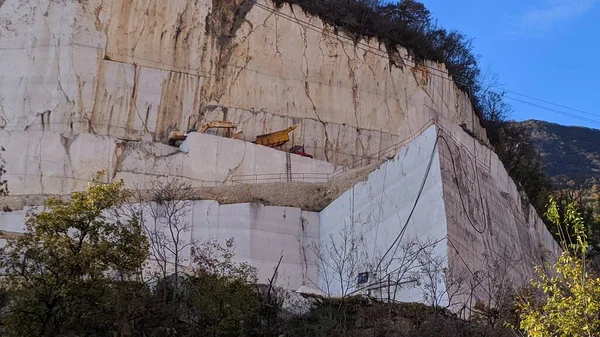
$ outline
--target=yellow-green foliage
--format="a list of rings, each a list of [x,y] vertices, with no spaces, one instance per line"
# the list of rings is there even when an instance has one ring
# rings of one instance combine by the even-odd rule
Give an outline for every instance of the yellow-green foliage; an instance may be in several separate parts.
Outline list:
[[[586,271],[585,258],[588,248],[585,232],[585,225],[577,211],[577,205],[573,204],[568,205],[567,212],[563,223],[559,223],[557,204],[551,199],[546,217],[556,224],[559,229],[564,251],[555,264],[548,266],[548,271],[540,267],[536,269],[539,279],[532,281],[532,287],[543,295],[539,296],[535,294],[521,298],[518,304],[521,321],[520,326],[530,337],[546,337],[550,336],[567,337],[600,336],[600,279]],[[565,233],[574,233],[569,235]]]
[[[10,293],[12,299],[3,318],[5,334],[17,336],[60,336],[66,331],[76,332],[81,325],[82,316],[87,317],[86,324],[95,325],[94,318],[99,326],[107,323],[100,320],[104,295],[110,290],[115,281],[129,279],[138,271],[148,255],[148,245],[140,224],[136,218],[121,214],[116,210],[125,202],[129,195],[123,188],[123,181],[107,184],[101,183],[102,173],[98,173],[84,192],[75,192],[68,201],[49,199],[39,213],[27,214],[25,234],[17,238],[9,239],[0,262],[6,273],[3,285]]]

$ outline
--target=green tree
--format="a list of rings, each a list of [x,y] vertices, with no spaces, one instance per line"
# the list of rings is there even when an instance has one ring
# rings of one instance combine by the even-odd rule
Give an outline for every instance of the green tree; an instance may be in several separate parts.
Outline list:
[[[48,199],[39,213],[27,214],[25,234],[17,238],[8,239],[0,263],[6,274],[3,285],[11,296],[3,318],[5,334],[9,336],[106,336],[111,330],[111,319],[106,309],[107,302],[117,283],[130,279],[137,273],[148,255],[148,245],[137,218],[123,216],[118,210],[129,196],[121,181],[107,184],[101,183],[102,174],[98,173],[89,184],[85,192],[73,192],[69,201],[52,198]]]
[[[589,272],[586,267],[586,255],[589,249],[584,221],[577,209],[578,205],[574,202],[567,205],[565,214],[561,216],[558,205],[551,197],[546,217],[558,228],[562,228],[560,232],[563,251],[555,264],[550,265],[546,273],[542,267],[537,268],[539,280],[532,281],[532,290],[539,292],[541,296],[531,293],[527,296],[521,296],[518,306],[520,317],[520,327],[532,337],[544,337],[548,336],[569,337],[600,336],[600,277]]]
[[[600,253],[600,244],[599,240],[600,228],[600,220],[595,216],[594,211],[595,201],[587,199],[584,191],[567,189],[564,189],[553,193],[557,207],[558,215],[560,218],[560,224],[569,221],[569,217],[573,216],[572,214],[577,213],[585,225],[586,242],[589,244],[588,257]],[[549,224],[549,229],[559,242],[563,240],[563,237],[568,240],[574,236],[572,227],[557,226],[555,221]],[[569,207],[575,207],[577,208],[569,212]]]
[[[234,256],[233,239],[229,239],[223,247],[214,240],[205,242],[195,247],[193,254],[193,258],[195,266],[193,276],[189,278],[189,295],[187,299],[187,307],[190,326],[195,335],[210,336],[243,336],[256,335],[261,327],[261,305],[256,286],[256,269],[245,263],[238,263],[233,260]]]

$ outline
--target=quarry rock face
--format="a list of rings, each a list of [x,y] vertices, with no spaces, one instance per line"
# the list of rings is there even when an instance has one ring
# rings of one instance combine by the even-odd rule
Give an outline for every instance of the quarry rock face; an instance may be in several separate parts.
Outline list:
[[[363,159],[382,161],[395,157],[382,155],[394,144],[403,144],[402,152],[318,214],[295,209],[261,209],[259,218],[252,218],[253,205],[243,203],[224,207],[198,201],[199,207],[223,208],[241,216],[212,224],[199,213],[190,218],[199,235],[217,235],[219,239],[239,236],[244,248],[240,256],[258,266],[262,282],[273,273],[283,246],[286,250],[280,285],[287,287],[323,285],[316,255],[305,253],[304,239],[328,247],[328,236],[359,220],[365,248],[373,255],[393,242],[412,208],[424,170],[431,172],[407,235],[437,240],[434,250],[451,269],[466,265],[473,271],[486,266],[481,254],[513,250],[523,261],[512,276],[527,279],[546,252],[557,247],[532,207],[523,203],[516,188],[496,155],[488,148],[486,134],[472,108],[468,95],[457,88],[443,65],[431,62],[415,63],[403,48],[391,53],[375,39],[357,41],[296,6],[277,7],[269,0],[118,0],[59,1],[55,0],[0,0],[0,137],[11,195],[40,203],[46,195],[65,195],[82,188],[97,170],[106,170],[106,180],[124,179],[129,187],[155,180],[181,179],[197,187],[235,184],[235,177],[251,176],[259,184],[258,175],[272,175],[285,182],[288,160],[285,152],[293,145],[302,145],[315,159],[291,155],[291,172],[311,183],[329,179],[336,169]],[[240,139],[191,132],[184,151],[166,144],[170,131],[195,129],[215,119],[239,124]],[[250,143],[259,135],[297,125],[287,144],[274,150]],[[1,213],[0,230],[18,233],[23,213]],[[422,294],[415,288],[399,295],[402,300],[417,300]],[[445,132],[449,145],[438,142],[439,132]],[[303,232],[307,217],[311,222],[311,233]],[[255,220],[265,218],[269,226],[261,226]],[[360,209],[354,209],[355,200],[362,200]],[[261,203],[250,196],[245,202]],[[293,212],[291,219],[286,220],[286,212]]]
[[[458,128],[433,125],[401,149],[396,157],[388,161],[333,202],[320,213],[321,250],[325,252],[325,265],[336,265],[341,261],[334,253],[350,241],[361,242],[356,249],[363,260],[362,272],[378,275],[369,295],[385,299],[388,295],[396,300],[408,302],[424,302],[450,308],[456,312],[464,312],[464,303],[488,300],[492,288],[486,275],[508,279],[520,286],[534,276],[534,267],[547,263],[560,248],[532,206],[523,202],[519,192],[495,153]],[[319,286],[337,296],[347,295],[356,285],[340,282],[334,269],[319,279]],[[431,281],[440,283],[440,291],[432,298]],[[480,282],[481,286],[472,287],[473,282]]]
[[[46,195],[65,195],[77,190],[83,190],[92,175],[101,170],[106,170],[106,179],[111,180],[123,179],[129,187],[144,187],[155,181],[166,181],[170,179],[176,179],[194,186],[216,186],[233,184],[235,180],[251,183],[258,182],[278,182],[286,179],[286,154],[281,151],[239,140],[199,133],[191,133],[186,142],[187,154],[176,147],[154,142],[127,142],[108,136],[83,133],[65,136],[55,132],[34,131],[10,132],[0,130],[0,145],[7,149],[1,154],[6,161],[6,177],[10,184],[10,195],[15,196]],[[319,161],[296,155],[291,155],[290,163],[294,170],[293,177],[301,182],[324,182],[335,169],[334,165],[324,161]]]
[[[297,6],[284,6],[277,10],[270,1],[194,1],[178,0],[169,2],[132,0],[122,1],[29,1],[7,0],[0,9],[0,62],[7,70],[0,80],[0,123],[6,131],[41,131],[65,134],[90,133],[132,141],[165,141],[170,130],[190,130],[206,121],[218,119],[240,123],[246,140],[252,140],[258,134],[279,130],[293,124],[300,126],[292,135],[294,143],[302,144],[319,159],[338,164],[348,163],[354,158],[373,154],[412,134],[433,117],[445,118],[457,124],[464,124],[483,139],[484,133],[472,112],[468,97],[450,81],[444,66],[429,62],[416,68],[402,48],[397,56],[407,58],[403,67],[391,65],[388,52],[375,40],[361,40],[355,43],[317,18],[307,15]]]

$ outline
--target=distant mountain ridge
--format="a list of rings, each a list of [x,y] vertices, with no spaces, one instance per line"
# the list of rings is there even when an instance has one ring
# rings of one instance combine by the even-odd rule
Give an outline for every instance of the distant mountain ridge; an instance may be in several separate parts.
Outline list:
[[[545,167],[546,172],[551,179],[554,186],[558,188],[567,187],[571,181],[580,187],[591,187],[596,184],[600,183],[600,130],[574,126],[568,126],[537,120],[528,120],[523,122],[512,122],[511,124],[529,135],[534,145],[541,154]]]

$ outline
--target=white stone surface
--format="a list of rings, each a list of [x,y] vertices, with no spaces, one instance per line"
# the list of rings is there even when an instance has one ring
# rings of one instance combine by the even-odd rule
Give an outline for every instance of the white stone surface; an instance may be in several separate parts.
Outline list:
[[[284,181],[286,176],[286,156],[285,152],[243,141],[205,134],[191,133],[188,139],[189,153],[184,153],[175,147],[153,142],[127,142],[112,137],[83,133],[65,137],[57,132],[35,131],[11,132],[0,130],[0,145],[7,150],[1,154],[6,163],[6,176],[12,196],[39,194],[69,194],[75,190],[82,190],[93,175],[100,170],[106,170],[108,180],[124,179],[128,187],[143,186],[152,181],[179,178],[188,182],[193,186],[212,186],[220,184],[231,183],[234,176],[244,179],[245,183]],[[308,182],[321,182],[336,168],[330,163],[296,155],[291,155],[291,166],[294,177],[303,178]],[[266,175],[259,178],[268,180],[258,181],[253,178],[255,174]]]
[[[199,124],[213,120],[226,120],[236,123],[243,132],[245,140],[253,140],[259,135],[281,130],[293,125],[298,125],[297,129],[290,133],[290,143],[284,147],[289,147],[293,144],[304,145],[306,152],[318,159],[325,160],[340,165],[346,165],[366,157],[376,157],[384,150],[405,139],[399,136],[385,132],[373,130],[357,129],[349,125],[342,125],[334,123],[322,123],[317,120],[308,118],[302,119],[289,116],[281,116],[261,111],[251,111],[239,109],[228,109],[220,107],[212,107],[206,111]]]
[[[408,219],[416,199],[419,196],[419,200],[398,246],[411,242],[433,242],[444,239],[447,234],[446,219],[438,154],[436,146],[436,126],[431,126],[407,146],[403,147],[395,158],[385,163],[377,170],[370,174],[367,180],[354,186],[320,213],[321,233],[321,250],[326,251],[333,248],[340,249],[344,244],[342,234],[345,227],[356,233],[355,237],[360,243],[360,254],[365,254],[369,266],[365,266],[364,272],[388,273],[400,267],[401,249],[399,249],[394,261],[383,270],[376,270],[379,260],[394,243]],[[400,288],[395,300],[411,302],[423,302],[423,292],[414,284],[408,284]],[[325,279],[319,279],[318,283],[322,291],[328,291],[330,295],[339,296],[343,293],[338,281],[327,285]],[[445,240],[434,245],[433,254],[443,259],[447,257]],[[325,265],[334,265],[335,258],[329,258]],[[393,251],[385,258],[386,263],[392,258]],[[419,192],[424,178],[425,184],[420,197]],[[448,300],[442,299],[442,305]],[[430,160],[432,165],[428,171]],[[419,267],[416,262],[413,267]]]
[[[296,289],[316,277],[316,264],[312,251],[303,248],[318,243],[319,227],[318,213],[306,212],[296,208],[276,207],[267,207],[256,204],[244,204],[222,205],[215,209],[215,203],[210,204],[205,202],[195,205],[194,214],[206,214],[206,226],[195,227],[194,235],[198,237],[205,237],[216,238],[221,241],[231,237],[235,237],[236,256],[243,259],[259,269],[259,278],[263,282],[272,277],[279,258],[283,256],[277,279],[278,285],[284,286],[288,289]]]
[[[441,240],[435,247],[433,255],[445,260],[452,274],[466,277],[462,284],[463,289],[476,272],[488,272],[490,260],[509,262],[510,268],[506,272],[508,277],[519,286],[534,276],[534,267],[553,260],[560,248],[532,206],[524,203],[516,186],[505,170],[497,155],[467,134],[457,125],[448,123],[441,126],[432,126],[402,149],[394,159],[385,163],[377,170],[370,174],[367,180],[358,184],[344,194],[320,213],[321,233],[321,250],[344,247],[341,234],[345,228],[350,228],[360,243],[360,252],[365,254],[368,262],[363,271],[382,273],[375,268],[380,257],[392,244],[405,222],[413,206],[429,160],[429,155],[434,151],[433,163],[424,188],[401,242]],[[417,286],[405,285],[396,296],[397,301],[423,301],[423,294]],[[321,274],[318,283],[321,289],[337,296],[343,292],[339,283],[334,282],[328,287]],[[440,304],[455,304],[470,300],[463,297],[456,297],[449,303],[448,295],[444,295]],[[477,287],[473,293],[476,298],[487,299],[484,288]],[[330,258],[320,265],[330,270],[335,264],[335,259]],[[445,286],[440,282],[440,290]]]
[[[246,262],[257,268],[259,281],[268,284],[268,279],[273,277],[275,269],[281,256],[283,256],[276,280],[276,284],[287,289],[297,289],[316,277],[316,262],[313,251],[304,248],[318,243],[319,227],[318,213],[308,212],[296,208],[284,207],[267,207],[256,204],[243,204],[221,205],[214,201],[191,201],[182,223],[190,224],[191,230],[183,234],[180,243],[181,247],[191,242],[204,242],[214,238],[222,245],[230,238],[234,238],[235,252],[235,261]],[[24,220],[28,209],[14,212],[0,212],[0,231],[7,231],[20,234],[25,231]],[[181,263],[184,268],[191,266],[189,246],[181,254]],[[146,221],[152,222],[146,211]]]
[[[507,271],[511,279],[519,285],[527,281],[534,275],[534,268],[552,260],[560,250],[558,245],[532,206],[526,203],[496,154],[472,138],[458,127],[449,123],[444,125],[444,135],[448,143],[440,142],[439,147],[444,195],[447,214],[448,232],[448,253],[450,264],[463,269],[465,261],[471,271],[485,270],[488,266],[484,255],[489,254],[492,259],[510,261],[511,268]],[[476,296],[486,298],[480,288]]]
[[[256,135],[296,124],[301,126],[292,136],[295,144],[304,144],[317,158],[337,164],[349,163],[357,157],[370,155],[410,135],[434,117],[443,117],[473,129],[483,140],[486,136],[472,112],[467,95],[459,91],[449,78],[443,65],[428,62],[415,68],[406,51],[400,48],[399,55],[406,58],[403,68],[390,65],[387,51],[375,40],[361,40],[355,44],[316,17],[309,16],[296,6],[284,6],[274,14],[258,6],[251,6],[244,19],[236,18],[241,0],[223,2],[174,0],[167,4],[154,0],[62,2],[49,0],[6,0],[0,8],[0,64],[4,75],[0,79],[0,126],[9,131],[45,130],[67,134],[88,132],[131,140],[164,140],[172,129],[186,130],[217,117],[242,123],[246,140],[253,140]],[[275,8],[270,0],[259,0],[260,5]],[[297,22],[308,22],[318,28],[309,29]]]
[[[25,230],[25,218],[27,213],[33,209],[27,207],[22,210],[15,211],[11,212],[0,212],[0,231],[4,232],[23,233]]]

